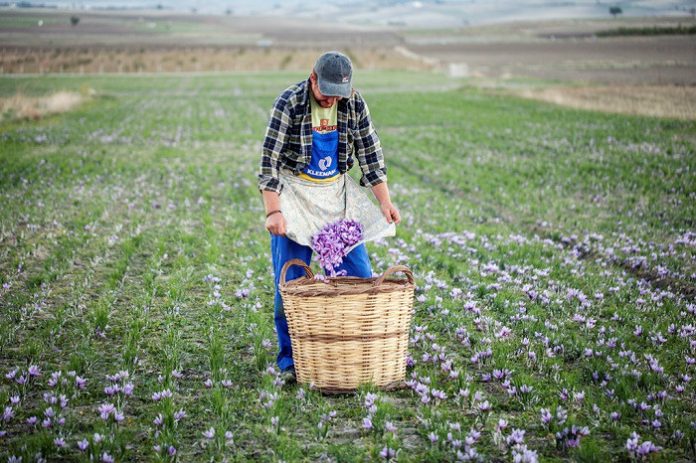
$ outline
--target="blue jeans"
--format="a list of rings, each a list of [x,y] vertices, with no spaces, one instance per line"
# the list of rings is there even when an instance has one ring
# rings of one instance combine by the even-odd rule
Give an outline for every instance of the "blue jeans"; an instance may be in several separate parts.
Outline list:
[[[294,365],[292,354],[292,349],[288,326],[283,307],[282,299],[278,288],[281,270],[284,264],[289,260],[295,258],[301,259],[309,266],[312,255],[312,249],[307,246],[301,245],[285,237],[271,234],[271,250],[275,279],[274,319],[278,338],[279,350],[277,357],[277,364],[280,369],[284,370]],[[365,244],[361,244],[344,257],[343,262],[335,271],[346,270],[348,276],[367,278],[372,276],[371,265]],[[288,281],[304,276],[304,270],[296,265],[288,269],[286,279]]]

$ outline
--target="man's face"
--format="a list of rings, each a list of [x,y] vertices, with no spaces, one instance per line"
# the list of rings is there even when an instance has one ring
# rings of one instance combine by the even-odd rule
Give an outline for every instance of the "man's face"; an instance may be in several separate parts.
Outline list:
[[[311,89],[315,99],[319,104],[321,106],[325,108],[329,108],[333,106],[336,102],[341,100],[343,98],[339,96],[328,96],[324,95],[320,92],[316,74],[315,72],[312,72],[311,76],[310,74]]]

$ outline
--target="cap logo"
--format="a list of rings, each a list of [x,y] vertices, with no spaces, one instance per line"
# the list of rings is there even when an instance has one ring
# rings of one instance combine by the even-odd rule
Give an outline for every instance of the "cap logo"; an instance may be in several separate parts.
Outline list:
[[[342,83],[348,83],[349,81],[349,77],[346,76],[342,78]]]

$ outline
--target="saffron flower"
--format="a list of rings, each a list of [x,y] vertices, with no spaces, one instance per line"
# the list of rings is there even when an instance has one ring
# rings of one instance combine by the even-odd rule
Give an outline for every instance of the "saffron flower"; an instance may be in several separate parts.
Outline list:
[[[393,449],[386,446],[380,451],[380,456],[385,459],[387,460],[392,459],[396,457],[396,451]]]
[[[182,419],[186,417],[186,412],[182,409],[181,409],[174,414],[174,418],[175,422],[179,422]]]
[[[324,227],[312,237],[312,247],[317,254],[317,259],[322,267],[329,272],[332,277],[336,275],[335,269],[342,263],[348,249],[359,242],[363,237],[363,227],[359,222],[349,219],[343,219],[328,224]]]
[[[3,421],[8,422],[14,417],[14,411],[12,407],[10,406],[6,406],[4,410],[3,417],[2,416]]]
[[[659,452],[662,448],[654,445],[651,441],[647,441],[640,443],[638,438],[640,437],[637,433],[633,432],[630,437],[627,441],[625,446],[631,456],[635,458],[645,459],[649,454]]]
[[[109,403],[105,403],[105,404],[100,405],[98,410],[101,418],[106,421],[109,417],[111,414],[115,414],[116,413],[116,409],[114,405]]]
[[[76,376],[75,379],[75,384],[78,389],[83,390],[85,389],[87,380],[86,379],[79,376]]]

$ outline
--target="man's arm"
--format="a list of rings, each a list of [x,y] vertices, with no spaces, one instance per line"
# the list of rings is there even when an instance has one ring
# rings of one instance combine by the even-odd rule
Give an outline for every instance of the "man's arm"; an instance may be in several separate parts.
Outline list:
[[[371,187],[373,193],[379,202],[382,212],[388,223],[400,223],[400,212],[391,202],[387,181],[386,170],[380,141],[374,128],[367,105],[358,93],[356,99],[357,133],[354,139],[356,155],[363,174],[360,181],[361,185]]]
[[[258,186],[261,191],[266,215],[265,228],[273,234],[285,236],[286,230],[286,222],[280,210],[280,189],[279,174],[281,154],[288,136],[289,128],[292,120],[285,93],[277,98],[274,104],[266,131],[263,144],[261,162],[258,177]]]
[[[359,93],[356,91],[355,99],[356,129],[354,139],[355,154],[363,174],[360,180],[361,185],[371,187],[387,180],[387,170],[385,165],[380,141],[372,122],[368,106],[364,101]]]

